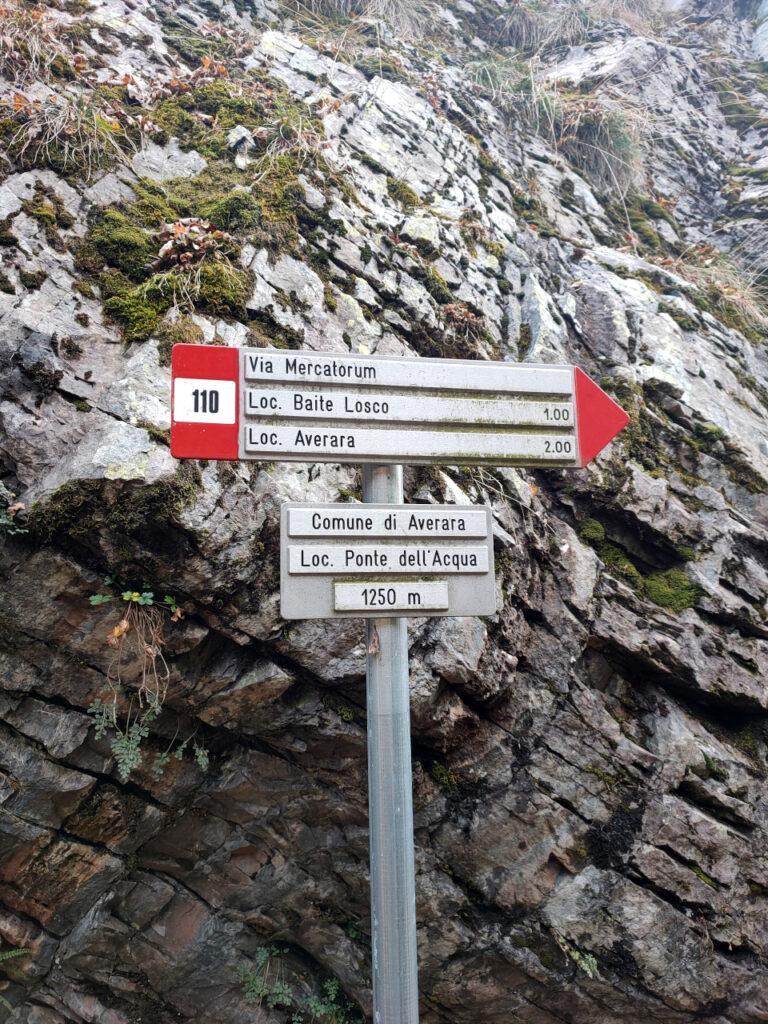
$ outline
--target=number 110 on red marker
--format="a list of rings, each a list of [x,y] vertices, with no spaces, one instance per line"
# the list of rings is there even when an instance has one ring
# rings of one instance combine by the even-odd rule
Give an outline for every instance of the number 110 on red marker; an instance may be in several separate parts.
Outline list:
[[[232,381],[178,378],[174,382],[175,391],[174,396],[175,418],[184,422],[234,424],[236,419],[236,383]]]

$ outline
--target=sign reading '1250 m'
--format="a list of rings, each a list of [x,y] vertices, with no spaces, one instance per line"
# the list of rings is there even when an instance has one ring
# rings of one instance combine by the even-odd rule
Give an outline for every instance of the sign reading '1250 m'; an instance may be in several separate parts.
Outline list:
[[[173,383],[171,449],[176,458],[227,459],[260,459],[272,461],[418,463],[579,466],[593,458],[629,420],[625,412],[577,367],[437,359],[398,358],[189,345],[176,345],[172,357]]]

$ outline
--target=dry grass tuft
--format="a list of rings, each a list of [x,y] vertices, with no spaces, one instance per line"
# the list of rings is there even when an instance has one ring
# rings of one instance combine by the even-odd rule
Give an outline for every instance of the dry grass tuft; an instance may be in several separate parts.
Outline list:
[[[606,20],[620,21],[640,33],[651,33],[671,19],[661,0],[548,0],[512,0],[510,11],[497,17],[493,25],[493,31],[498,42],[527,54],[533,54],[557,47],[577,45],[585,41],[594,27],[600,22]]]
[[[18,86],[36,81],[45,80],[50,77],[56,63],[62,58],[68,61],[71,55],[62,26],[44,7],[29,6],[16,0],[3,0],[0,4],[0,73]]]
[[[768,340],[768,246],[764,251],[747,239],[729,253],[722,253],[711,245],[703,243],[691,248],[677,258],[663,260],[663,266],[694,285],[704,294],[708,304],[728,323]]]
[[[524,53],[536,53],[555,46],[574,45],[585,40],[592,23],[586,5],[580,3],[544,4],[535,0],[514,0],[511,11],[498,17],[493,26],[499,44],[511,47]]]
[[[257,169],[256,182],[260,181],[270,174],[281,157],[290,156],[296,169],[300,171],[315,157],[329,148],[330,144],[316,119],[306,115],[295,109],[290,108],[269,119],[253,134],[263,147],[263,151],[257,161]]]
[[[467,66],[466,73],[475,90],[487,98],[507,117],[520,119],[526,127],[547,142],[600,189],[625,194],[635,180],[641,167],[642,142],[646,129],[642,114],[618,96],[575,93],[537,75],[536,61],[522,62],[513,57],[499,56],[476,61]]]
[[[43,100],[31,100],[21,94],[16,94],[10,102],[13,119],[19,124],[8,147],[11,155],[23,165],[51,167],[59,171],[78,170],[88,178],[105,165],[119,161],[125,161],[138,148],[128,129],[121,111],[95,103],[87,94],[76,96],[51,93]]]
[[[406,37],[417,37],[423,35],[435,20],[438,5],[430,0],[280,0],[281,6],[300,18],[311,16],[323,18],[363,19],[384,23],[394,34]]]

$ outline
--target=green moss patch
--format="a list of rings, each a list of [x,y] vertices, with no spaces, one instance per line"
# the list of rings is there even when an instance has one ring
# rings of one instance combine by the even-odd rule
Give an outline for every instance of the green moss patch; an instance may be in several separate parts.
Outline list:
[[[47,274],[44,270],[32,271],[22,269],[19,273],[20,282],[26,288],[33,290],[39,289],[47,278]]]
[[[171,366],[171,354],[173,346],[177,344],[199,344],[203,342],[204,336],[202,329],[188,316],[182,316],[175,320],[163,322],[157,330],[159,359],[160,366]]]
[[[422,201],[417,192],[405,182],[400,179],[391,176],[387,176],[387,190],[391,198],[400,204],[405,211],[410,211],[422,205]]]
[[[249,277],[246,272],[238,269],[227,261],[205,260],[200,269],[200,290],[195,304],[200,309],[213,315],[224,317],[243,317],[245,304],[249,295]]]
[[[593,518],[587,518],[580,523],[578,529],[578,534],[581,540],[588,544],[595,546],[602,544],[605,540],[605,529],[602,523]]]
[[[158,247],[149,233],[136,225],[129,217],[117,210],[107,210],[88,235],[89,246],[100,260],[102,264],[107,263],[121,271],[134,280],[141,280],[149,274],[148,265],[156,255]]]
[[[637,566],[628,553],[616,544],[608,541],[604,525],[597,519],[588,517],[579,524],[578,532],[581,539],[594,548],[609,572],[627,582],[640,596],[665,609],[677,613],[694,606],[701,593],[700,589],[680,567],[673,567],[666,570],[645,573]],[[684,550],[693,557],[694,552],[688,548]]]
[[[437,302],[444,305],[453,302],[455,297],[444,278],[432,267],[427,267],[423,279],[423,283],[427,290]]]
[[[9,248],[18,246],[18,237],[10,230],[10,219],[0,222],[0,247],[5,247]]]
[[[251,231],[259,226],[261,215],[261,209],[258,201],[252,193],[242,188],[237,188],[221,197],[203,204],[200,210],[200,215],[213,223],[216,228],[232,233],[239,233]]]
[[[353,66],[369,80],[377,76],[390,81],[408,81],[410,77],[405,69],[397,61],[374,55],[356,60]]]
[[[104,304],[104,309],[108,317],[116,322],[122,327],[125,339],[128,343],[143,341],[150,337],[155,331],[173,303],[171,295],[165,295],[141,287],[137,287],[108,299]]]
[[[671,611],[678,613],[694,605],[701,593],[700,589],[681,569],[672,568],[663,572],[653,573],[645,579],[644,588],[645,596],[654,603]]]
[[[665,302],[660,302],[658,308],[660,312],[669,315],[684,331],[695,332],[701,329],[698,321],[676,306]]]

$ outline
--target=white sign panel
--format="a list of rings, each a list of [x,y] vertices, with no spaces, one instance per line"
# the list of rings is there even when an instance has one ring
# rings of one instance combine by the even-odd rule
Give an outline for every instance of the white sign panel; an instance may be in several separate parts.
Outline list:
[[[173,396],[175,415],[180,419],[189,423],[234,424],[236,420],[236,383],[231,381],[185,378],[176,378],[173,383]]]
[[[341,354],[243,349],[240,355],[241,403],[240,458],[286,461],[380,463],[479,463],[564,466],[579,464],[574,368],[440,359],[422,360]]]
[[[334,583],[334,602],[335,610],[341,612],[354,612],[365,615],[376,614],[384,616],[393,613],[425,614],[438,612],[447,613],[449,606],[448,585],[444,582],[424,582],[416,581],[412,583]]]
[[[285,504],[281,512],[281,608],[283,619],[402,615],[490,615],[496,612],[492,519],[490,509],[469,506],[336,504],[330,505]]]

